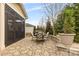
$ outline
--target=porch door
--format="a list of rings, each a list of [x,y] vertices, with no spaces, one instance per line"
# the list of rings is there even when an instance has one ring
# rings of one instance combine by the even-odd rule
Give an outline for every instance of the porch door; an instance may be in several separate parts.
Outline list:
[[[9,39],[11,43],[14,42],[15,36],[14,37],[15,32],[14,25],[14,17],[13,17],[9,19],[8,20],[8,33],[9,31],[8,35],[8,39]]]
[[[14,22],[15,18],[14,13],[13,9],[12,9],[7,5],[5,5],[5,46],[7,46],[13,43],[15,38],[15,31],[14,24],[15,20]]]
[[[6,4],[5,7],[5,45],[7,46],[23,38],[24,38],[25,34],[25,28],[24,24],[25,26],[25,21],[24,20],[19,14]]]
[[[14,22],[14,18],[11,14],[7,13],[5,14],[6,18],[6,37],[5,42],[6,46],[9,45],[14,42],[15,37],[15,33]]]

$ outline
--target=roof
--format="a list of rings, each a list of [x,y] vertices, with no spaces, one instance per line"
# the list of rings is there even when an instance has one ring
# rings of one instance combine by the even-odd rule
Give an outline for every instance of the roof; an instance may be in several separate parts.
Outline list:
[[[28,18],[28,16],[23,4],[21,3],[19,3],[22,9],[24,14],[26,17],[27,20]]]
[[[34,25],[27,23],[26,22],[26,27],[36,27]]]
[[[6,4],[19,14],[21,16],[25,19],[29,18],[28,17],[28,16],[25,9],[23,4],[21,3],[6,3]]]

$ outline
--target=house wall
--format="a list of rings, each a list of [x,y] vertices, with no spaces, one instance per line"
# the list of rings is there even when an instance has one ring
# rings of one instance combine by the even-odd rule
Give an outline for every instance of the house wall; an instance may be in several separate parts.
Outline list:
[[[34,27],[25,27],[25,33],[31,33],[33,36]]]
[[[2,51],[5,47],[5,4],[1,3],[0,4],[0,48]]]

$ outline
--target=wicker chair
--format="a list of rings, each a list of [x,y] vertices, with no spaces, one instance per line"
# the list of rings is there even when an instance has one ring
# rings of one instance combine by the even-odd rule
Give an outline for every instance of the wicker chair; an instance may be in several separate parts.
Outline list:
[[[46,32],[48,33],[44,36],[44,40],[47,40],[49,35],[49,32]]]
[[[37,38],[38,32],[37,32],[33,35],[32,36],[32,40],[37,40]]]

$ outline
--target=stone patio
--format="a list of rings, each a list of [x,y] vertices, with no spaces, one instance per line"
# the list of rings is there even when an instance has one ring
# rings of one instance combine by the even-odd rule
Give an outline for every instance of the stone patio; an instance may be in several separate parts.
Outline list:
[[[3,50],[1,54],[2,56],[5,55],[10,56],[10,55],[14,56],[18,55],[16,56],[21,56],[19,55],[24,56],[39,56],[37,55],[43,56],[45,56],[48,55],[46,56],[50,55],[48,56],[55,55],[55,49],[54,42],[52,40],[48,40],[43,42],[40,42],[32,41],[32,38],[31,37],[27,37],[23,39],[7,47],[6,48],[4,51]]]
[[[49,39],[45,41],[41,41],[43,42],[39,41],[41,42],[32,41],[32,37],[27,37],[17,42],[12,44],[7,47],[6,48],[6,49],[1,52],[1,56],[56,56],[60,51],[57,51],[56,52],[55,42],[53,40]],[[67,52],[63,51],[61,51],[61,53],[62,54],[58,54],[60,55],[62,55],[66,56],[69,54]],[[74,46],[73,44],[72,48]],[[73,55],[75,54],[70,54]],[[75,43],[75,45],[76,45],[76,44]],[[56,53],[57,53],[57,54],[56,54]]]

